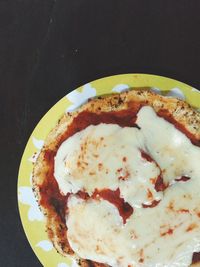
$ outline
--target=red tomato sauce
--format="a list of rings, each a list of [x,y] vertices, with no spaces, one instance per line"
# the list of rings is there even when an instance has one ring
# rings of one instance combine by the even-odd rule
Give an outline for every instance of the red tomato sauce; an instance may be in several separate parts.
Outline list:
[[[151,204],[142,204],[143,208],[151,208],[155,207],[159,204],[160,200],[153,200]]]
[[[162,174],[160,174],[157,178],[155,184],[155,188],[157,192],[164,191],[168,186],[167,184],[166,186],[163,180]]]
[[[141,151],[141,157],[147,161],[151,162],[155,162],[154,161],[151,156],[142,150]]]
[[[175,181],[179,182],[180,181],[185,182],[191,179],[191,178],[187,176],[183,176],[180,178],[175,179]]]

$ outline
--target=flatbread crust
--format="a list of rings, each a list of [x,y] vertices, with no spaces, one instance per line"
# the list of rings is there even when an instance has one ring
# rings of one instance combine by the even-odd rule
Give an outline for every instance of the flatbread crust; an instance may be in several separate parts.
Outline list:
[[[47,160],[45,158],[45,151],[50,150],[57,151],[59,142],[60,142],[62,135],[73,122],[73,121],[81,112],[86,111],[92,112],[97,114],[103,112],[118,111],[125,110],[131,107],[131,105],[136,104],[149,105],[157,112],[167,110],[168,114],[191,134],[195,137],[196,140],[200,142],[200,113],[198,112],[185,102],[178,99],[165,97],[154,93],[147,88],[140,88],[131,90],[121,93],[98,97],[90,100],[76,111],[71,113],[64,114],[55,127],[49,134],[46,139],[42,150],[40,153],[34,166],[33,175],[33,190],[40,207],[46,218],[47,233],[57,251],[63,256],[72,255],[76,258],[80,266],[85,267],[91,266],[100,267],[107,266],[107,265],[94,262],[88,260],[80,259],[71,249],[67,240],[67,230],[66,226],[62,221],[53,207],[46,208],[40,204],[41,196],[40,191],[40,187],[45,181],[50,167]],[[190,266],[200,266],[200,264],[197,263]]]

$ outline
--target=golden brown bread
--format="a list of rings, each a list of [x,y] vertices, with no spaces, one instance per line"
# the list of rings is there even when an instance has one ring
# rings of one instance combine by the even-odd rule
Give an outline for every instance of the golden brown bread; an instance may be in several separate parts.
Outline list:
[[[173,122],[178,122],[179,128],[183,127],[198,143],[200,140],[200,114],[192,108],[185,102],[174,98],[167,98],[153,93],[147,88],[140,88],[118,94],[114,94],[95,98],[91,100],[76,111],[71,113],[64,114],[55,127],[46,138],[44,146],[35,164],[33,174],[33,189],[41,209],[45,215],[46,219],[47,230],[49,237],[53,243],[57,251],[64,256],[73,255],[73,251],[71,249],[67,240],[67,231],[65,223],[60,217],[54,205],[46,207],[46,206],[42,204],[41,197],[41,189],[45,182],[50,171],[49,161],[47,159],[45,155],[46,151],[56,152],[59,145],[62,140],[62,135],[72,124],[74,119],[83,111],[88,111],[97,114],[103,112],[118,111],[125,110],[136,104],[148,105],[154,108],[156,112],[161,114],[167,111],[168,117],[171,116]],[[106,265],[97,263],[79,258],[79,265],[84,267],[91,266],[101,267]],[[200,266],[197,262],[194,266]]]

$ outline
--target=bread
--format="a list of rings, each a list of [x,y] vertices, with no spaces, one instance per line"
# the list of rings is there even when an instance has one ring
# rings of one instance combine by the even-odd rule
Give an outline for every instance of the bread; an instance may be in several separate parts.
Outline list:
[[[33,190],[39,205],[46,218],[46,224],[48,236],[53,243],[57,251],[63,256],[72,255],[78,260],[80,266],[92,266],[101,267],[106,265],[78,258],[70,247],[67,238],[67,227],[60,213],[61,208],[58,203],[52,203],[49,205],[44,205],[44,201],[42,198],[42,191],[48,183],[47,177],[52,170],[49,164],[49,159],[47,159],[47,151],[52,153],[54,156],[58,148],[65,138],[69,137],[68,131],[70,128],[71,134],[76,132],[80,129],[78,125],[74,128],[73,124],[75,120],[81,113],[86,112],[97,114],[104,112],[112,112],[126,110],[133,107],[139,110],[140,107],[146,105],[153,107],[154,110],[164,118],[167,113],[167,117],[172,123],[176,123],[178,129],[184,129],[185,133],[195,145],[200,145],[200,114],[185,102],[174,98],[169,98],[155,94],[148,89],[150,88],[137,88],[139,89],[130,90],[119,94],[115,94],[98,97],[90,100],[76,111],[71,113],[64,114],[55,127],[46,138],[44,146],[34,166],[33,175]],[[194,266],[198,266],[198,263],[191,265]],[[88,120],[88,126],[90,123]]]

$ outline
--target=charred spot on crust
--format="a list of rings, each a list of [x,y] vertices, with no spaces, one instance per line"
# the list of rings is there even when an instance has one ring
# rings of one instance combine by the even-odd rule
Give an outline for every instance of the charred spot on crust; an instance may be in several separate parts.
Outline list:
[[[192,264],[199,263],[200,261],[200,252],[194,252],[193,255],[192,260]]]
[[[49,204],[54,208],[56,213],[58,214],[61,219],[62,222],[65,223],[65,208],[63,203],[57,199],[53,197],[49,200]]]
[[[110,266],[106,264],[100,263],[90,260],[82,260],[82,259],[78,261],[78,264],[82,267],[110,267]]]
[[[93,261],[89,260],[87,260],[88,267],[95,267],[95,263]]]

